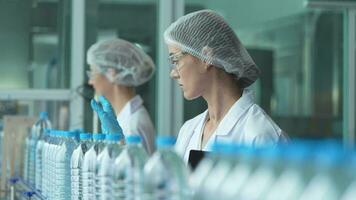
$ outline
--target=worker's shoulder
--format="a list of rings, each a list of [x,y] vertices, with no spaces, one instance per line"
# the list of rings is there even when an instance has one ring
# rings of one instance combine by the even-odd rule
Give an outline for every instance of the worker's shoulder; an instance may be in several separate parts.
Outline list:
[[[262,138],[266,139],[268,138],[272,140],[276,140],[281,137],[284,138],[285,134],[280,128],[272,119],[261,107],[256,104],[253,104],[246,112],[240,123],[242,123],[243,130],[242,133],[246,133],[247,135],[255,140],[259,138],[262,139]]]
[[[183,125],[181,129],[190,128],[191,128],[196,125],[200,122],[200,120],[206,116],[207,110],[203,112],[193,118],[190,119],[186,121]]]
[[[148,118],[150,119],[149,113],[148,113],[147,109],[143,106],[142,106],[136,110],[130,114],[132,115],[129,117],[134,120],[137,119],[135,120],[140,120]]]
[[[246,127],[253,127],[257,129],[262,129],[270,128],[272,129],[279,128],[277,125],[271,118],[259,105],[255,104],[253,104],[247,111],[243,121],[247,125],[252,125]]]

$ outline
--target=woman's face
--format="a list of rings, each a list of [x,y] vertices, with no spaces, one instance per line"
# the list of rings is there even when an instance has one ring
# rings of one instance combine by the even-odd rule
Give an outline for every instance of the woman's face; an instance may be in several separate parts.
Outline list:
[[[206,86],[209,82],[207,73],[207,69],[208,65],[199,59],[189,54],[181,52],[183,51],[176,47],[168,45],[169,55],[172,62],[172,68],[170,73],[170,77],[176,80],[181,88],[183,92],[184,97],[189,100],[197,98],[203,95]]]
[[[90,67],[90,71],[88,71],[88,75],[89,81],[88,79],[88,84],[93,86],[94,89],[96,94],[101,95],[107,96],[107,94],[111,92],[114,86],[114,84],[108,80],[108,79],[96,66],[92,65]]]

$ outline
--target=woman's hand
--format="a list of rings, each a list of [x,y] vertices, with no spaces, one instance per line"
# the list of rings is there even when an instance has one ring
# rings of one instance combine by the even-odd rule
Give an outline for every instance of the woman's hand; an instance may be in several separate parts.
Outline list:
[[[91,106],[93,110],[97,113],[99,118],[101,122],[101,127],[104,134],[116,134],[120,135],[120,140],[124,139],[124,137],[122,129],[117,120],[116,117],[115,113],[109,101],[103,96],[99,96],[99,102],[96,102],[93,98],[91,101]]]

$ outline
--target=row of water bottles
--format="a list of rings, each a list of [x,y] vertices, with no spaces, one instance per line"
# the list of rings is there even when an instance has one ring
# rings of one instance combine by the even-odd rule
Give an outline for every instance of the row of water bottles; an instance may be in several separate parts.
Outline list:
[[[193,192],[192,199],[198,200],[202,199],[206,200],[215,199],[236,200],[240,199],[247,200],[327,200],[352,200],[356,199],[356,157],[355,152],[345,151],[338,142],[331,141],[315,142],[297,141],[290,144],[281,146],[278,148],[253,148],[239,145],[229,144],[214,144],[214,151],[201,162],[190,177],[190,185]]]
[[[184,199],[189,192],[188,181],[188,170],[178,155],[174,152],[173,147],[175,140],[173,137],[165,136],[159,136],[156,141],[158,150],[149,159],[141,143],[141,137],[138,135],[130,135],[125,138],[126,145],[120,144],[119,135],[107,134],[92,134],[93,140],[91,140],[91,134],[81,134],[81,143],[74,151],[71,158],[71,189],[72,199],[176,199]]]
[[[25,154],[24,179],[30,186],[47,199],[53,199],[57,200],[64,199],[146,199],[186,199],[190,192],[188,184],[188,170],[181,159],[172,149],[176,138],[169,136],[158,136],[156,141],[157,151],[149,158],[141,144],[141,137],[137,135],[126,136],[124,143],[117,134],[81,133],[73,131],[52,130],[47,113],[41,113],[39,121],[34,125],[30,134],[26,139]]]

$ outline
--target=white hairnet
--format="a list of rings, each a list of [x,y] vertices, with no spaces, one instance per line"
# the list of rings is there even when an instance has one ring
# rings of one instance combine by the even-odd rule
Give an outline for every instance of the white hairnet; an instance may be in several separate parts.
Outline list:
[[[165,42],[169,45],[173,45],[190,54],[210,64],[223,69],[228,73],[233,75],[238,80],[240,87],[244,88],[250,85],[258,78],[260,71],[250,56],[245,48],[241,43],[235,33],[222,17],[213,11],[209,10],[202,10],[188,14],[180,18],[169,26],[164,33]]]
[[[97,66],[101,72],[105,72],[108,68],[112,68],[116,71],[115,75],[104,73],[109,80],[115,83],[127,86],[138,86],[148,81],[152,76],[154,72],[155,68],[154,64],[151,58],[141,49],[129,42],[121,39],[112,39],[108,40],[100,41],[90,47],[87,53],[87,64]]]

